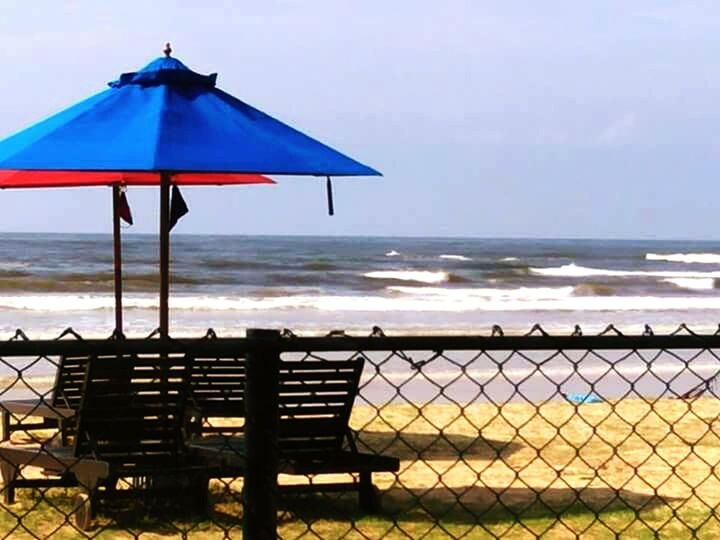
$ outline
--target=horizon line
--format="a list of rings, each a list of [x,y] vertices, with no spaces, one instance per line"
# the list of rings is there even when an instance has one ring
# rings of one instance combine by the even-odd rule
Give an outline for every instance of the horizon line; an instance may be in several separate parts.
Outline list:
[[[438,236],[391,234],[385,235],[339,234],[255,233],[197,232],[176,232],[171,236],[218,236],[229,237],[233,236],[250,237],[342,238],[413,239],[462,240],[489,240],[528,241],[533,240],[556,241],[625,241],[648,242],[720,242],[720,238],[654,237],[632,237],[568,236],[564,237],[554,236],[481,236],[447,235],[436,235]],[[105,236],[112,237],[112,232],[88,232],[70,231],[66,232],[48,231],[0,231],[0,235],[37,235],[60,236],[66,235],[81,236]],[[153,232],[126,232],[125,228],[121,236],[159,236]]]

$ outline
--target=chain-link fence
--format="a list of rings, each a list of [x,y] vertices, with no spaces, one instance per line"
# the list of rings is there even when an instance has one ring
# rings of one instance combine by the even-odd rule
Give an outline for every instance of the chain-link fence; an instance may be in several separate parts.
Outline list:
[[[377,327],[369,337],[352,337],[336,331],[325,337],[299,337],[290,332],[251,332],[243,339],[220,338],[211,333],[200,339],[84,340],[70,331],[59,340],[37,342],[21,339],[1,344],[3,436],[0,457],[4,496],[0,535],[15,538],[137,537],[260,538],[502,538],[719,537],[718,508],[720,501],[720,406],[714,382],[720,370],[720,335],[697,335],[682,326],[672,335],[625,336],[610,326],[602,335],[549,336],[538,326],[525,336],[504,336],[498,327],[488,336],[386,336]]]

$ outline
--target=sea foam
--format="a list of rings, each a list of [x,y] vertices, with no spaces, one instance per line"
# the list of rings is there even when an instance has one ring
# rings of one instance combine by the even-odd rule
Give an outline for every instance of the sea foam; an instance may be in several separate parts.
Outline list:
[[[708,253],[687,253],[663,254],[647,253],[645,259],[653,261],[662,261],[686,263],[715,264],[720,264],[720,254]]]
[[[607,311],[614,312],[720,310],[720,296],[634,296],[588,295],[571,286],[559,287],[521,287],[512,289],[492,288],[445,288],[434,286],[390,286],[382,293],[360,296],[344,294],[290,294],[283,296],[227,296],[175,295],[170,297],[170,309],[176,313],[218,313],[263,312],[303,310],[326,312],[363,312],[386,313],[436,312],[455,313],[482,312],[591,312]],[[115,308],[113,295],[67,295],[0,296],[0,309],[36,312],[80,314],[101,311],[111,312]],[[157,296],[128,295],[124,299],[124,308],[128,311],[157,311]]]
[[[432,284],[441,283],[449,281],[450,277],[449,272],[439,271],[374,271],[363,274],[365,278],[388,280],[407,281],[411,281]]]
[[[703,272],[693,271],[651,271],[629,270],[615,270],[603,269],[579,266],[572,263],[558,267],[538,268],[531,267],[529,272],[539,275],[554,277],[595,277],[599,276],[614,277],[647,277],[670,278],[720,278],[720,271]]]
[[[661,281],[670,283],[680,288],[695,290],[710,290],[715,288],[715,278],[668,278]]]
[[[464,261],[471,261],[472,259],[462,255],[447,254],[443,254],[438,257],[441,259],[449,260]]]
[[[419,311],[455,311],[459,312],[480,311],[609,311],[667,311],[712,310],[720,309],[720,297],[636,296],[591,295],[583,294],[574,287],[565,287],[524,287],[513,289],[494,289],[488,288],[468,289],[446,289],[435,287],[388,287],[392,291],[413,297],[417,301],[415,307]],[[396,309],[395,305],[388,305],[387,310]]]

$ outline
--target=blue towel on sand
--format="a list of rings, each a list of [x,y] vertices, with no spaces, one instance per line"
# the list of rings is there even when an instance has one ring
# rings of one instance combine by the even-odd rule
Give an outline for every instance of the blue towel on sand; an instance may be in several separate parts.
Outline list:
[[[569,394],[565,394],[565,398],[569,401],[573,403],[580,404],[584,404],[601,403],[605,400],[593,393],[584,394],[576,393],[571,393]]]

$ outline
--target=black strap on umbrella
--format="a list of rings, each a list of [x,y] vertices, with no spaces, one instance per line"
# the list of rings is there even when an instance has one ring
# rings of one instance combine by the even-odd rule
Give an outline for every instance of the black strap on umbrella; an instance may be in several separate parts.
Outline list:
[[[328,215],[333,217],[334,213],[334,205],[333,198],[332,185],[330,176],[327,176],[326,186],[328,206]]]

